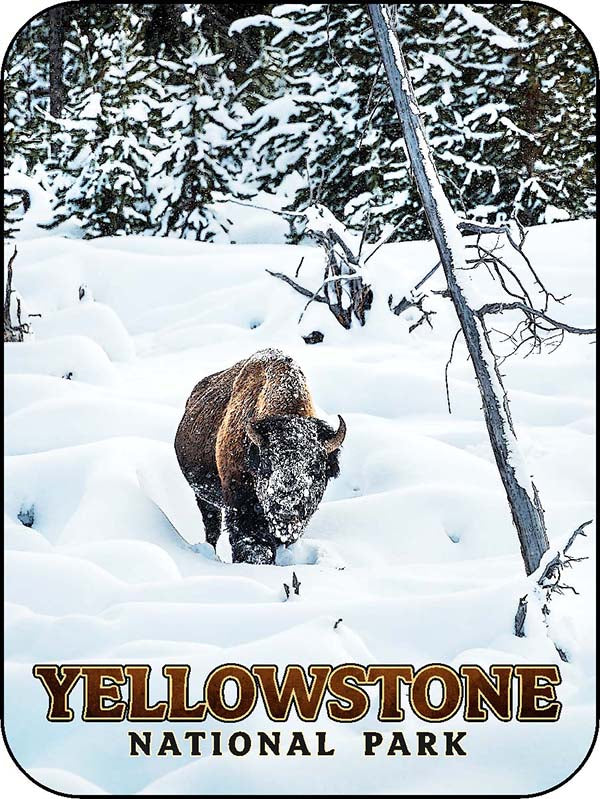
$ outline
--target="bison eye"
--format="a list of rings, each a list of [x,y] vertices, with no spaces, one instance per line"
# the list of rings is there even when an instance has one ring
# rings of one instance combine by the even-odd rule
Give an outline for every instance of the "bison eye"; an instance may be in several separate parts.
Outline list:
[[[255,471],[258,469],[260,461],[260,455],[258,447],[253,443],[249,446],[248,455],[248,466],[251,471]]]

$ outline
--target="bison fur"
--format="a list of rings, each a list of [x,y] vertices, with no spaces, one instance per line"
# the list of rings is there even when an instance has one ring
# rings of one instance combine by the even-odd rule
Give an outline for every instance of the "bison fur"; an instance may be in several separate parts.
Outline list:
[[[291,544],[300,537],[318,506],[329,480],[339,474],[339,453],[347,428],[341,416],[337,431],[317,417],[304,375],[293,359],[278,350],[267,348],[225,370],[206,377],[195,386],[189,398],[175,438],[175,451],[183,474],[194,491],[204,522],[207,541],[215,547],[224,522],[228,533],[234,562],[274,563],[277,546]]]

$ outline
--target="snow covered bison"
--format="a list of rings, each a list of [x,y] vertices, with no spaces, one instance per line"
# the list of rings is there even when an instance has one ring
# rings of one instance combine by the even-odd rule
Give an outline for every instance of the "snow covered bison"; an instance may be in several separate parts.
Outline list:
[[[222,511],[230,540],[234,562],[273,563],[278,544],[290,545],[300,537],[323,496],[328,480],[339,474],[338,455],[346,434],[346,425],[340,415],[337,431],[314,415],[314,408],[304,374],[292,359],[279,350],[265,349],[225,370],[206,377],[195,386],[189,398],[175,437],[175,450],[182,472],[195,493],[205,526],[207,541],[215,547],[221,531]]]

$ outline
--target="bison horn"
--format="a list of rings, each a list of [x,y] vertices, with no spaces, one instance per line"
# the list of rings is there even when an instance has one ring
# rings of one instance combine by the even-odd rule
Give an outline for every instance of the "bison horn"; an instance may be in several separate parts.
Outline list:
[[[340,448],[344,441],[346,434],[346,424],[341,415],[338,415],[339,423],[338,429],[333,436],[329,438],[324,442],[325,449],[328,455],[329,454]]]
[[[249,438],[259,449],[263,447],[266,443],[264,438],[253,425],[255,424],[251,421],[246,424],[246,432]]]

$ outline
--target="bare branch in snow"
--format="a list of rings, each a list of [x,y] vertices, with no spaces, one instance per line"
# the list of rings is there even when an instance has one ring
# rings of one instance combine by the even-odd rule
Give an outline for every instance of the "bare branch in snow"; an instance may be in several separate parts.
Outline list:
[[[415,286],[408,295],[405,295],[395,306],[393,303],[393,295],[390,294],[388,300],[388,306],[395,315],[399,315],[411,307],[416,307],[422,312],[422,316],[417,323],[408,328],[410,333],[424,321],[426,321],[432,329],[432,326],[429,317],[435,315],[436,311],[428,311],[424,309],[423,302],[427,295],[426,294],[416,295],[416,293],[424,284],[438,269],[442,265],[439,261]]]
[[[564,595],[567,591],[579,596],[579,591],[572,585],[564,581],[564,569],[572,568],[573,564],[589,559],[588,556],[574,557],[568,553],[579,535],[586,537],[585,528],[593,522],[589,520],[580,525],[572,534],[564,547],[531,577],[534,582],[534,589],[542,592],[544,598],[542,608],[542,613],[549,636],[552,638],[549,628],[549,619],[551,612],[551,600],[555,594]],[[514,622],[515,635],[522,637],[524,633],[524,627],[527,611],[527,595],[520,598]],[[569,654],[554,641],[555,648],[563,661],[569,662]]]
[[[13,269],[13,265],[17,255],[17,249],[16,245],[7,265],[7,276],[4,300],[4,342],[22,342],[25,334],[29,333],[29,324],[21,321],[21,303],[18,297],[16,299],[16,324],[13,324],[11,310],[11,301],[14,290],[12,289]]]
[[[304,296],[309,297],[310,301],[315,301],[325,303],[328,301],[323,297],[315,294],[297,283],[288,276],[282,273],[272,271],[268,269],[264,269],[267,273],[285,282],[297,291]]]
[[[576,539],[578,535],[587,536],[585,529],[594,520],[588,520],[580,525],[573,533],[564,548],[562,553],[566,554]]]
[[[491,233],[504,235],[514,250],[521,256],[533,278],[539,287],[541,292],[544,296],[544,312],[548,309],[549,300],[552,299],[558,303],[562,303],[567,297],[558,297],[551,292],[547,290],[523,248],[526,236],[526,232],[522,225],[516,216],[513,217],[519,233],[519,242],[516,242],[509,225],[485,225],[470,221],[460,221],[457,226],[460,231],[464,233],[475,233],[479,235]]]
[[[309,299],[299,317],[299,323],[312,301],[326,303],[339,323],[348,330],[351,326],[353,318],[357,319],[360,325],[365,325],[366,313],[372,305],[373,295],[371,287],[365,283],[361,274],[361,262],[360,255],[355,255],[347,237],[351,240],[343,227],[328,210],[317,205],[307,207],[303,214],[307,221],[305,233],[316,241],[325,251],[325,258],[323,278],[319,287],[314,291],[305,288],[288,276],[266,270],[270,274],[282,280]],[[362,242],[367,234],[363,231]],[[300,265],[296,271],[297,278]]]
[[[527,613],[527,608],[528,604],[527,599],[527,595],[520,598],[519,603],[514,622],[514,634],[518,637],[525,637],[524,627]]]
[[[452,342],[449,358],[445,366],[445,383],[447,403],[448,407],[448,411],[450,414],[452,413],[451,406],[449,390],[449,368],[451,364],[453,356],[455,345],[461,331],[460,327],[456,333]]]

